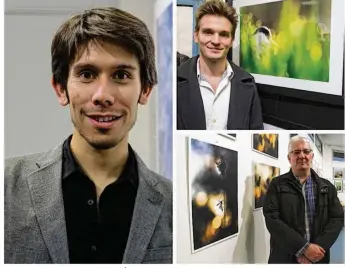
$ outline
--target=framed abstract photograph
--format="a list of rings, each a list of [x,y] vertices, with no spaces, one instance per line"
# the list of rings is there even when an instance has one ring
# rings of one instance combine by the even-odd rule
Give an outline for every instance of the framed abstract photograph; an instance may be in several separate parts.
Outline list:
[[[271,157],[278,159],[279,147],[279,134],[253,134],[252,141],[253,150]]]
[[[189,189],[190,220],[192,240],[192,253],[213,245],[231,237],[238,233],[238,194],[237,190],[238,178],[238,153],[235,151],[192,138],[189,138],[189,145],[188,169],[189,175],[188,179]]]
[[[258,209],[263,207],[266,194],[269,186],[272,179],[280,175],[280,168],[272,166],[267,164],[259,163],[254,162],[253,166],[254,176],[253,175],[254,181],[254,205],[255,203],[254,209]]]
[[[233,2],[240,19],[233,47],[233,61],[253,75],[257,83],[276,86],[302,90],[328,94],[342,96],[343,76],[344,41],[344,11],[345,1],[341,0],[251,0],[242,0]]]

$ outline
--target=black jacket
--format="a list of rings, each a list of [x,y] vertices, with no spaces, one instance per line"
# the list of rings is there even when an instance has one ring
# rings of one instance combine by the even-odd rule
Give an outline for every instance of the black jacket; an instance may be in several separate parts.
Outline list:
[[[230,64],[234,72],[234,75],[231,81],[231,93],[228,116],[227,129],[232,130],[263,129],[263,124],[260,100],[259,99],[255,82],[253,77],[248,73],[230,61]],[[197,64],[198,56],[195,56],[182,64],[178,69],[177,74],[177,129],[186,130],[206,130],[206,122],[203,102],[197,78]]]
[[[189,59],[190,59],[188,56],[181,53],[177,52],[177,67],[181,65],[183,63]]]
[[[263,209],[267,228],[271,235],[269,263],[298,263],[295,255],[308,241],[304,238],[305,232],[305,203],[302,191],[302,186],[296,179],[291,171],[273,179],[267,192]],[[337,196],[337,192],[335,188],[328,180],[321,178],[311,169],[311,175],[316,183],[316,214],[314,220],[314,227],[311,234],[310,242],[321,246],[326,252],[325,257],[318,262],[321,263],[330,263],[330,249],[332,245],[336,240],[344,224],[344,212]]]

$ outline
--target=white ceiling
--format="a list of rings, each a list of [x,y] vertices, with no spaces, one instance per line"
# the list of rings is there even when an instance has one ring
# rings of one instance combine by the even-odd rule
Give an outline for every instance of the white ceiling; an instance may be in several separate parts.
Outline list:
[[[343,134],[319,134],[324,144],[326,144],[332,146],[340,147],[345,149],[345,135]]]

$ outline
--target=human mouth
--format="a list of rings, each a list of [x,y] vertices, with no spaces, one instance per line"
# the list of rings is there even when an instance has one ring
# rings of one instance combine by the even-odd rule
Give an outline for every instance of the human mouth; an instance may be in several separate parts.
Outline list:
[[[207,48],[213,52],[217,52],[217,53],[222,51],[224,49],[218,48]]]
[[[106,128],[106,129],[110,128],[118,121],[124,116],[122,115],[116,115],[118,116],[112,115],[86,115],[94,126],[98,128]]]

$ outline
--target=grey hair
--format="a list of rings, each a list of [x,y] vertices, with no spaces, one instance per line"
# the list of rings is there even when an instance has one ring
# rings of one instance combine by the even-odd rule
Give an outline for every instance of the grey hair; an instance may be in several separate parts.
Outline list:
[[[303,136],[302,136],[296,135],[298,136],[293,136],[290,140],[288,146],[288,153],[290,153],[292,148],[292,145],[296,142],[301,141],[306,142],[309,146],[310,149],[312,149],[311,147],[310,140]]]

